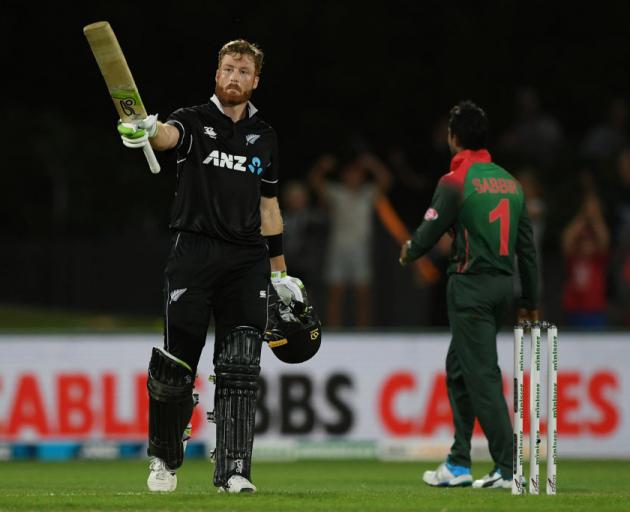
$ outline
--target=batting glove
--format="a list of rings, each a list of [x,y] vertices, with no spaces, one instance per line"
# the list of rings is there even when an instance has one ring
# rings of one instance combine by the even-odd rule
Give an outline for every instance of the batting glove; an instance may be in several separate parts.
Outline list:
[[[151,115],[146,118],[136,123],[123,123],[120,119],[118,123],[117,128],[122,140],[123,144],[127,147],[136,149],[141,148],[148,142],[148,138],[156,135],[158,130],[157,121],[158,120],[157,115]]]
[[[285,272],[275,271],[271,273],[271,281],[279,297],[285,305],[289,305],[291,301],[304,302],[304,293],[303,295],[304,286],[302,282],[299,278],[288,276]]]

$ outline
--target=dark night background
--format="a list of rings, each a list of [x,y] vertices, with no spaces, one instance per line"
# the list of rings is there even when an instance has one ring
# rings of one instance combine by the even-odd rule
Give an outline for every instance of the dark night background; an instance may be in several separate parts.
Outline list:
[[[160,157],[165,167],[160,175],[151,175],[140,153],[123,148],[115,129],[116,114],[81,28],[99,19],[111,21],[148,109],[164,120],[175,108],[206,102],[212,91],[217,52],[225,41],[241,36],[260,45],[266,54],[260,86],[251,100],[279,133],[283,180],[304,179],[313,162],[320,154],[357,144],[385,159],[394,147],[403,149],[415,173],[434,177],[449,164],[429,157],[433,125],[460,99],[471,98],[486,109],[491,123],[490,150],[508,170],[514,161],[494,147],[514,120],[516,92],[525,85],[538,91],[543,109],[558,120],[565,136],[562,154],[551,168],[538,169],[548,213],[544,241],[545,305],[549,318],[559,318],[562,263],[559,235],[578,205],[578,173],[585,164],[579,158],[580,142],[590,127],[600,122],[612,98],[628,98],[630,50],[629,2],[569,3],[500,1],[492,2],[295,2],[132,2],[48,3],[33,8],[22,2],[3,1],[0,25],[4,91],[1,104],[3,197],[0,206],[2,234],[0,303],[119,313],[160,315],[162,271],[168,249],[168,214],[174,187],[174,173],[168,155]],[[431,324],[426,308],[439,293],[414,286],[409,271],[397,267],[398,244],[377,225],[375,239],[374,326],[418,326]],[[410,229],[417,225],[426,207],[426,194],[413,198],[397,183],[389,196]],[[610,204],[606,188],[599,192],[605,208]],[[313,282],[320,304],[323,300],[322,286]]]

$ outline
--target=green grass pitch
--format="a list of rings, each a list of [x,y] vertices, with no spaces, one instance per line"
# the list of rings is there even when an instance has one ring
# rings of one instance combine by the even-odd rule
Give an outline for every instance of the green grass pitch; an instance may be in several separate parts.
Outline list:
[[[282,463],[255,463],[253,478],[259,489],[256,495],[219,495],[211,484],[211,463],[201,460],[189,460],[178,472],[178,488],[173,494],[161,495],[146,491],[147,462],[138,460],[122,461],[76,461],[60,463],[0,461],[0,510],[65,510],[88,511],[104,510],[201,511],[323,511],[332,512],[355,511],[492,511],[496,510],[525,511],[609,511],[630,510],[630,461],[561,461],[558,472],[559,490],[557,496],[512,496],[508,490],[441,489],[428,487],[421,482],[422,471],[436,467],[433,463],[401,463],[369,461],[306,461]],[[488,471],[490,463],[479,464],[474,468],[476,477]]]

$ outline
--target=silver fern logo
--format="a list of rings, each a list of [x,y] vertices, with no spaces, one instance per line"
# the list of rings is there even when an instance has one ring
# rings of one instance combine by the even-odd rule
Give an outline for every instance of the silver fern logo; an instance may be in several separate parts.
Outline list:
[[[246,140],[246,145],[253,145],[260,137],[260,135],[258,134],[249,134],[245,136]]]
[[[187,291],[187,287],[182,289],[178,289],[174,290],[170,293],[170,302],[177,302],[177,300]]]

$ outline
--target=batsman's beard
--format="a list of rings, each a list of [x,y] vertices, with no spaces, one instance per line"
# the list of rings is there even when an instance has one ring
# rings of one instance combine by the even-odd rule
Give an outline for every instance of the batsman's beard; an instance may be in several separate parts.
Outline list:
[[[239,90],[237,95],[234,91],[229,89],[234,89],[234,87],[229,87],[225,88],[220,86],[221,85],[216,84],[215,89],[215,93],[222,105],[231,106],[235,106],[243,104],[248,102],[253,92],[253,89],[244,90]]]

